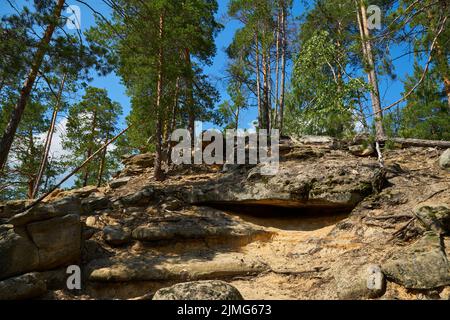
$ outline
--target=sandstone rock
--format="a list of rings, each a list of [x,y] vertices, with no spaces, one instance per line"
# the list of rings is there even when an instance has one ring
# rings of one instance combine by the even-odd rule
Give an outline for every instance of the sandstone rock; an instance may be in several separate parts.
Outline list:
[[[431,289],[440,287],[450,285],[450,266],[444,251],[441,245],[441,241],[439,236],[432,232],[426,232],[423,237],[413,244],[394,253],[390,259],[383,264],[382,269],[387,278],[407,288],[414,289]]]
[[[36,221],[40,221],[52,218],[65,216],[66,215],[80,215],[82,211],[80,198],[71,196],[70,197],[66,197],[51,203],[40,203],[25,212],[16,215],[11,218],[8,222],[16,226],[20,226]]]
[[[163,210],[174,211],[176,211],[182,208],[183,206],[183,202],[175,198],[166,198],[161,206]]]
[[[125,185],[130,181],[131,177],[127,176],[123,177],[111,180],[108,184],[110,188],[115,189]]]
[[[39,277],[44,281],[48,290],[68,289],[67,288],[67,279],[69,275],[68,273],[67,275],[67,267],[63,267],[65,268],[61,268],[42,272],[39,273]]]
[[[180,283],[168,288],[162,288],[155,293],[153,300],[243,300],[242,296],[236,288],[225,282],[217,280],[211,280],[207,281],[203,281]]]
[[[150,187],[148,187],[137,192],[124,196],[119,199],[120,203],[125,206],[142,206],[147,204],[154,199],[154,189]]]
[[[127,243],[130,242],[131,238],[131,232],[128,230],[118,227],[108,226],[103,229],[103,239],[108,243],[111,245],[115,246],[119,246]]]
[[[211,209],[198,211],[199,216],[194,216],[178,214],[166,219],[162,219],[149,224],[140,226],[134,229],[132,233],[133,240],[148,241],[173,240],[184,241],[190,239],[207,239],[211,238],[222,239],[229,239],[228,241],[235,239],[249,239],[261,237],[270,237],[270,233],[258,226],[242,221],[238,221],[222,212]]]
[[[89,227],[85,225],[82,225],[82,238],[83,240],[87,240],[91,239],[94,235],[96,233],[99,231],[97,228]]]
[[[27,229],[34,244],[38,247],[39,257],[39,269],[46,270],[78,261],[81,254],[81,223],[78,215],[69,214],[63,217],[59,217],[32,223],[27,225]]]
[[[81,203],[83,209],[83,213],[88,215],[98,210],[101,210],[106,209],[111,207],[111,202],[108,197],[107,197],[102,194],[94,194],[82,200]]]
[[[297,139],[299,143],[306,144],[310,144],[314,145],[315,144],[332,146],[336,143],[336,139],[332,137],[328,136],[318,136],[308,135],[304,135]]]
[[[123,159],[122,161],[125,166],[133,166],[144,167],[144,168],[148,167],[152,167],[154,164],[154,154],[150,153],[143,153],[145,154],[141,154],[129,156]]]
[[[363,145],[353,145],[348,148],[351,154],[362,157],[374,155],[375,154],[375,150],[372,145],[365,146]]]
[[[29,205],[33,201],[27,200],[13,200],[0,204],[0,218],[9,218],[18,213],[22,211],[25,207]]]
[[[450,287],[447,287],[443,289],[440,294],[440,298],[443,300],[450,300]]]
[[[450,149],[448,149],[440,156],[439,160],[439,164],[442,169],[445,169],[450,171]]]
[[[101,259],[92,261],[87,267],[90,281],[103,282],[155,281],[165,281],[169,280],[182,281],[197,280],[217,278],[229,278],[239,276],[245,276],[258,274],[267,270],[267,266],[259,261],[247,257],[243,254],[237,253],[215,253],[209,256],[206,252],[202,258],[202,253],[198,252],[196,256],[189,255],[176,257],[171,256],[151,255],[143,253],[138,255],[125,258]]]
[[[369,144],[370,137],[369,135],[365,133],[360,133],[362,134],[356,134],[353,138],[350,144],[353,145],[360,145]]]
[[[86,226],[91,227],[95,227],[98,219],[97,218],[96,216],[90,216],[88,217],[87,217],[85,222]]]
[[[40,278],[39,274],[33,273],[28,273],[12,278],[7,279],[0,282],[0,300],[22,300],[36,298],[41,296],[46,293],[47,289],[45,282]]]
[[[28,237],[24,228],[15,228],[11,225],[0,225],[0,280],[23,273],[29,272],[37,269],[39,265],[39,258],[38,249]]]
[[[352,267],[347,267],[342,266],[337,268],[335,276],[337,287],[337,294],[340,299],[359,299],[376,298],[380,297],[384,294],[386,287],[386,281],[379,265],[371,264],[367,264],[367,265]]]
[[[418,206],[414,209],[414,213],[416,216],[428,230],[436,231],[439,234],[445,234],[450,232],[450,208],[447,204],[439,203],[423,203]]]
[[[366,166],[359,166],[354,160],[347,161],[345,165],[326,160],[326,156],[319,159],[315,159],[310,161],[297,163],[293,162],[288,165],[281,165],[277,174],[273,176],[258,175],[259,165],[248,172],[233,171],[216,180],[211,181],[207,183],[194,185],[191,189],[183,190],[183,199],[190,204],[232,204],[236,205],[257,204],[262,204],[310,209],[311,208],[331,208],[347,210],[352,208],[372,192],[373,168]]]

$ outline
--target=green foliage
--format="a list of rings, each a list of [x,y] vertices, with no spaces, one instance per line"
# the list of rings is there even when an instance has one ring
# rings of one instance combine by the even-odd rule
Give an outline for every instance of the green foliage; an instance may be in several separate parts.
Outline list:
[[[88,87],[82,101],[72,106],[69,110],[66,135],[63,140],[63,145],[70,153],[66,160],[66,164],[71,167],[77,167],[82,161],[90,156],[107,141],[115,136],[118,129],[117,122],[118,117],[121,113],[121,106],[109,98],[106,90],[93,87]],[[76,186],[93,185],[98,183],[102,160],[101,154],[92,161],[77,175]],[[106,164],[102,173],[103,181],[111,176],[112,172],[117,169],[117,159],[111,156],[111,153],[106,153]]]
[[[298,134],[319,134],[340,137],[351,134],[354,130],[354,110],[356,106],[357,99],[366,88],[363,81],[357,78],[344,81],[338,70],[339,62],[335,60],[339,52],[326,31],[319,31],[312,35],[310,39],[305,42],[295,62],[292,83],[292,92],[288,101],[288,112],[286,118],[286,132]]]
[[[123,81],[132,100],[132,110],[126,121],[134,126],[127,132],[126,139],[134,150],[145,151],[154,150],[157,113],[163,119],[163,130],[168,130],[174,115],[172,109],[174,100],[178,100],[175,116],[177,126],[186,126],[188,113],[193,113],[198,121],[217,121],[218,117],[214,109],[218,98],[218,93],[204,74],[201,66],[210,64],[216,50],[214,38],[222,26],[216,22],[214,15],[218,8],[217,1],[209,0],[177,0],[141,1],[137,0],[127,1],[121,0],[117,3],[123,10],[122,14],[115,13],[111,25],[98,20],[98,27],[90,30],[88,36],[90,41],[100,47],[108,48],[105,57],[113,65]],[[158,73],[158,61],[160,49],[163,53],[162,70],[164,87],[161,106],[161,110],[156,110],[156,100]],[[162,14],[164,18],[163,36],[160,40],[159,20]],[[187,64],[186,54],[189,54],[192,64]],[[179,89],[175,88],[178,81]]]
[[[385,127],[388,129],[391,136],[397,136],[407,138],[414,138],[436,140],[450,140],[450,116],[445,95],[442,92],[442,85],[439,74],[435,70],[431,70],[425,78],[421,85],[407,98],[406,104],[403,108],[399,108],[385,116]],[[414,74],[406,78],[405,85],[405,93],[409,91],[419,80],[423,73],[423,68],[416,63],[414,66]]]

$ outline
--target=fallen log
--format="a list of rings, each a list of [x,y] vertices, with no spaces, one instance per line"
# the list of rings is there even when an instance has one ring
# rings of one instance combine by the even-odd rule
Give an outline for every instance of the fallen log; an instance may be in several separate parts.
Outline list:
[[[402,145],[402,147],[427,147],[446,148],[450,148],[450,141],[436,140],[413,139],[411,139],[413,138],[387,138],[382,140],[382,142],[385,142],[389,141],[397,143]]]

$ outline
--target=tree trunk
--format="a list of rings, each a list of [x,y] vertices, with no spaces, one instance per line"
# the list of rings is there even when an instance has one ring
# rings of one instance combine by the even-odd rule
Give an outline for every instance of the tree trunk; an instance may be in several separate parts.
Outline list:
[[[380,141],[382,142],[391,141],[399,144],[403,147],[423,147],[444,148],[450,148],[450,141],[436,140],[410,139],[412,138],[386,138]]]
[[[270,96],[269,89],[269,81],[270,75],[269,73],[267,61],[268,61],[266,48],[265,50],[264,46],[262,49],[262,62],[263,84],[263,100],[262,109],[263,125],[262,129],[266,129],[269,130],[270,128],[269,111],[269,94]]]
[[[279,108],[279,78],[280,74],[279,70],[280,66],[280,50],[281,34],[280,36],[281,30],[281,13],[280,8],[277,14],[276,44],[276,64],[275,69],[276,67],[275,74],[275,98],[274,117],[273,122],[274,126],[278,127],[279,129],[279,120],[278,116]]]
[[[97,109],[94,109],[93,118],[91,129],[91,141],[89,142],[93,143],[95,136],[95,131],[97,124]],[[85,170],[83,182],[83,187],[85,187],[88,185],[89,175],[89,167],[87,166],[86,165]],[[90,158],[92,154],[92,144],[90,144],[87,151],[87,158]]]
[[[61,16],[61,12],[65,2],[65,0],[58,0],[58,1],[53,12],[53,16],[51,21],[47,27],[44,35],[40,42],[29,72],[21,90],[19,98],[13,110],[0,142],[0,172],[4,169],[15,135],[25,109],[29,97],[44,57],[48,49],[49,44],[53,35],[57,22]]]
[[[28,149],[28,157],[31,162],[33,160],[32,159],[35,154],[35,150],[33,132],[31,128],[28,132],[29,144]],[[32,199],[32,195],[34,188],[35,177],[32,172],[27,173],[28,180],[27,184],[28,186],[27,195],[28,199]]]
[[[193,81],[192,77],[195,76],[192,74],[187,77],[186,82],[186,88],[188,111],[189,112],[188,117],[188,128],[190,133],[192,146],[193,146],[194,142],[195,134],[195,112],[194,108],[193,89]],[[192,67],[190,55],[190,51],[187,47],[185,50],[185,55],[186,65],[187,69],[191,71]]]
[[[67,74],[64,74],[61,83],[58,94],[56,98],[56,104],[54,108],[51,120],[51,124],[47,133],[44,149],[39,169],[34,186],[31,198],[35,198],[37,193],[38,193],[42,178],[45,171],[47,167],[49,153],[51,146],[57,117],[60,105],[60,102],[65,83],[65,81]]]
[[[159,22],[159,35],[160,45],[158,57],[158,62],[157,69],[158,75],[157,84],[156,107],[156,113],[157,117],[156,124],[156,132],[155,136],[156,146],[156,150],[154,170],[154,176],[155,180],[160,181],[164,179],[162,169],[162,115],[161,104],[163,89],[163,67],[164,49],[163,45],[164,29],[164,16],[161,12]]]
[[[279,123],[278,127],[281,135],[283,130],[284,110],[285,100],[285,92],[286,70],[286,66],[287,44],[287,40],[286,23],[287,13],[286,2],[283,0],[282,3],[281,24],[282,32],[281,55],[281,78],[280,91],[279,114]]]
[[[367,73],[369,84],[371,87],[370,96],[371,94],[372,107],[375,117],[374,121],[375,121],[376,136],[377,140],[382,140],[385,136],[382,121],[382,113],[380,97],[377,77],[375,67],[374,59],[371,45],[370,36],[368,25],[366,8],[364,2],[360,0],[357,14],[358,22],[362,44],[364,60],[367,65]]]
[[[102,181],[105,165],[107,152],[107,148],[104,148],[103,152],[102,153],[100,162],[99,167],[97,178],[97,187],[100,187],[102,183]],[[108,134],[105,139],[105,145],[108,141]]]
[[[174,130],[175,130],[176,124],[176,120],[178,107],[179,91],[179,86],[180,78],[178,77],[177,76],[176,83],[174,101],[173,103],[171,116],[171,120],[167,134],[165,138],[165,142],[167,147],[167,163],[170,164],[171,162],[171,154],[172,150],[171,135]]]
[[[260,72],[260,66],[259,55],[260,57],[259,49],[258,30],[255,30],[255,61],[256,83],[257,89],[256,87],[257,94],[258,116],[258,127],[261,128],[263,127],[262,104],[261,101],[261,93]]]

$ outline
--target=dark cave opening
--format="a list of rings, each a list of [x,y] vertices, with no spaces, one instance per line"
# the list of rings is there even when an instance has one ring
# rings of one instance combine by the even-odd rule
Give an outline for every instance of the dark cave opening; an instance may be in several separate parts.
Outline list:
[[[323,228],[334,224],[348,217],[355,206],[342,205],[331,203],[318,203],[298,202],[278,200],[254,200],[250,201],[215,202],[203,203],[203,205],[217,209],[238,217],[245,221],[268,228],[275,228],[288,231],[311,231]]]

